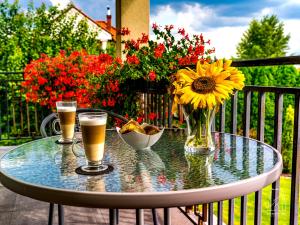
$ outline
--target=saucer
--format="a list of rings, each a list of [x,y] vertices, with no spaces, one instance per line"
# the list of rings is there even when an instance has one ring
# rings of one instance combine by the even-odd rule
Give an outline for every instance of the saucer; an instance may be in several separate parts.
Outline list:
[[[100,165],[102,166],[101,170],[95,169],[88,169],[88,166],[84,165],[77,168],[76,168],[75,172],[78,174],[83,175],[88,175],[93,176],[107,174],[113,171],[114,169],[114,167],[110,164],[102,164],[104,165]]]
[[[73,144],[73,140],[68,141],[64,141],[61,137],[60,139],[55,141],[56,144]]]

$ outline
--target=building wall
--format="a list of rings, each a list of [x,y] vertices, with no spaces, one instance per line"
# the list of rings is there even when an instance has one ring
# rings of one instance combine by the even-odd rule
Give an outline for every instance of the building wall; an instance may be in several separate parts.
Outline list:
[[[74,8],[71,8],[68,12],[67,10],[66,16],[67,18],[71,18],[75,16],[77,16],[76,23],[79,23],[79,21],[84,20],[86,20],[90,30],[94,32],[97,32],[97,36],[96,38],[101,41],[104,42],[111,40],[112,40],[112,38],[111,34],[104,30],[99,27],[99,26],[79,12]]]
[[[116,22],[117,30],[119,30],[123,27],[127,27],[131,31],[129,36],[124,37],[117,34],[117,55],[121,57],[121,52],[122,48],[121,46],[121,42],[123,38],[128,39],[136,39],[141,36],[142,33],[149,34],[149,26],[150,4],[150,0],[116,0]]]

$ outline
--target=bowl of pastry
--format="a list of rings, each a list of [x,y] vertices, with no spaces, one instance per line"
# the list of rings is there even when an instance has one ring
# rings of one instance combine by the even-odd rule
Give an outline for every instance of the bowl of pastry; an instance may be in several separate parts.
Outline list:
[[[164,129],[164,128],[161,129],[153,125],[148,124],[144,122],[141,126],[137,121],[131,120],[129,122],[124,125],[120,128],[118,127],[116,128],[118,133],[122,140],[131,146],[136,149],[145,149],[149,148],[157,142],[160,138],[163,133]]]

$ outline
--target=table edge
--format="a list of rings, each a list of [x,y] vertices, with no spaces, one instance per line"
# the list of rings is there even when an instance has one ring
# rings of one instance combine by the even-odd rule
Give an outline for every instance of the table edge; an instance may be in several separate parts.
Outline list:
[[[170,207],[192,205],[213,202],[230,199],[248,194],[259,190],[275,181],[280,177],[282,170],[282,157],[278,150],[277,150],[272,147],[277,154],[278,158],[278,163],[269,171],[254,177],[245,179],[241,181],[237,181],[229,184],[219,185],[205,188],[185,190],[164,192],[136,192],[130,193],[102,192],[78,191],[56,188],[48,188],[45,186],[37,186],[11,177],[0,170],[0,182],[9,189],[19,194],[39,200],[49,202],[65,205],[99,208],[151,208]],[[73,198],[75,194],[77,198]]]

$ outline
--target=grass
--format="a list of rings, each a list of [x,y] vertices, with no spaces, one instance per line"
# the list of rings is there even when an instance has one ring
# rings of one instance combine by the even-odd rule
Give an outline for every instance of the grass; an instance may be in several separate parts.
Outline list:
[[[288,177],[284,177],[282,176],[280,180],[280,189],[279,212],[278,216],[279,218],[279,225],[284,225],[289,223],[290,203],[290,195],[291,189],[290,191],[291,179]],[[271,209],[271,194],[272,186],[270,185],[263,189],[262,196],[262,225],[270,225]],[[248,204],[247,219],[247,224],[251,225],[254,224],[254,210],[255,194],[253,193],[248,196],[248,201],[247,206]],[[234,221],[234,225],[240,225],[240,198],[235,198]],[[228,201],[223,201],[223,220],[227,225],[228,217]],[[214,210],[215,216],[217,213],[217,203],[214,206]],[[298,217],[298,221],[300,221],[300,214]]]

